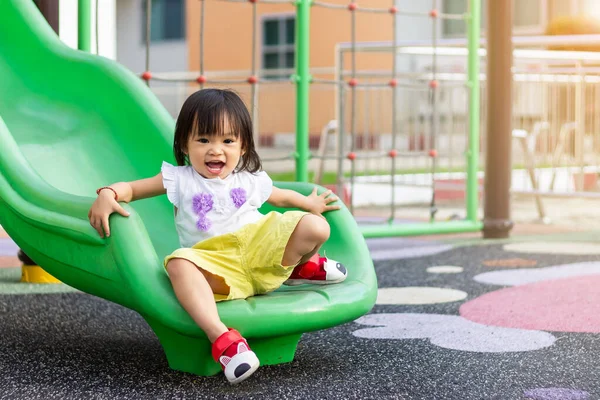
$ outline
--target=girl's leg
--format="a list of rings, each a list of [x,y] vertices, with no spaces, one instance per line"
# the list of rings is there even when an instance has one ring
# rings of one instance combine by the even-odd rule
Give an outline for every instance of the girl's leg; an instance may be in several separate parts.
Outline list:
[[[312,214],[307,214],[298,223],[287,244],[282,261],[282,265],[287,266],[305,262],[317,252],[321,246],[329,237],[330,233],[330,229],[329,225],[325,219],[319,216]]]
[[[227,378],[230,383],[238,383],[249,377],[259,367],[260,363],[255,353],[251,351],[245,339],[235,330],[229,330],[220,320],[213,294],[229,294],[230,289],[221,277],[216,276],[198,267],[188,260],[174,258],[167,263],[167,269],[176,295],[180,303],[198,325],[206,334],[212,345],[212,356],[222,367]]]
[[[227,327],[221,322],[213,295],[213,293],[222,294],[229,294],[229,289],[222,279],[202,270],[190,261],[183,259],[171,259],[168,263],[166,268],[177,298],[182,306],[190,315],[195,322],[206,334],[211,343],[224,333],[228,331]]]
[[[297,285],[307,283],[324,285],[342,282],[347,278],[347,270],[342,264],[334,260],[316,255],[317,252],[324,242],[329,238],[330,230],[329,225],[325,219],[319,216],[310,214],[303,217],[299,222],[291,236],[287,244],[282,261],[282,265],[287,266],[298,264],[294,269],[288,279],[284,284],[289,285]]]

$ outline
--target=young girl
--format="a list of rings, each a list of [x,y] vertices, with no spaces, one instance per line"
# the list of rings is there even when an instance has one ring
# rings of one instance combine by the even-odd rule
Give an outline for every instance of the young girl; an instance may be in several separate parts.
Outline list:
[[[97,197],[89,212],[90,223],[102,237],[110,235],[108,220],[110,213],[117,212],[125,217],[129,215],[118,203],[165,194],[174,206],[175,221],[181,247],[165,258],[164,264],[179,302],[212,342],[212,357],[220,363],[229,382],[238,383],[250,376],[259,366],[259,360],[238,331],[226,327],[221,321],[217,312],[216,301],[240,299],[273,291],[283,284],[294,285],[305,283],[328,284],[340,282],[346,278],[346,269],[340,264],[317,254],[318,249],[330,237],[329,225],[321,214],[341,207],[329,204],[337,200],[329,190],[317,196],[316,189],[308,196],[275,187],[269,177],[261,168],[260,159],[254,148],[251,118],[242,100],[230,90],[205,89],[192,94],[185,102],[177,119],[173,148],[178,167],[163,162],[161,172],[154,177],[130,182],[120,182],[97,190]],[[257,210],[265,202],[280,207],[297,208],[305,211],[272,212],[264,216]]]

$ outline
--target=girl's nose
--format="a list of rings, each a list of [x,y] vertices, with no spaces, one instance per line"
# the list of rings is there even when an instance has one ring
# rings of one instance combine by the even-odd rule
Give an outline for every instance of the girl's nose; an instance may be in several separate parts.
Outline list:
[[[211,147],[209,150],[209,153],[212,154],[221,154],[222,152],[222,150],[220,146],[216,145],[212,146]]]

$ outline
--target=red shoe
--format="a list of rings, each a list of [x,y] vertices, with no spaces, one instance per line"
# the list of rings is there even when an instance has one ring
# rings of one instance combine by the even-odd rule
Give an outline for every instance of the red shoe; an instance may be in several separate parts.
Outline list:
[[[229,328],[229,331],[221,335],[212,345],[212,355],[215,361],[220,363],[226,377],[231,384],[236,384],[244,380],[254,373],[260,364],[256,355],[249,347],[247,342],[240,334],[237,330]]]
[[[347,276],[347,270],[341,263],[315,254],[306,262],[297,266],[284,284],[289,286],[304,284],[322,284],[320,285],[339,283],[345,280]]]

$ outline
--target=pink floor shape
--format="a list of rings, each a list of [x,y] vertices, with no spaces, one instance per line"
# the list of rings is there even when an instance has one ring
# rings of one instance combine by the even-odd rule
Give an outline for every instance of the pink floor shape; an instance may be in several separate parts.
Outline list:
[[[531,284],[516,286],[495,291],[476,298],[462,305],[459,311],[461,316],[472,321],[486,325],[537,330],[565,332],[585,332],[596,333],[600,332],[600,275],[596,275],[543,281]]]

